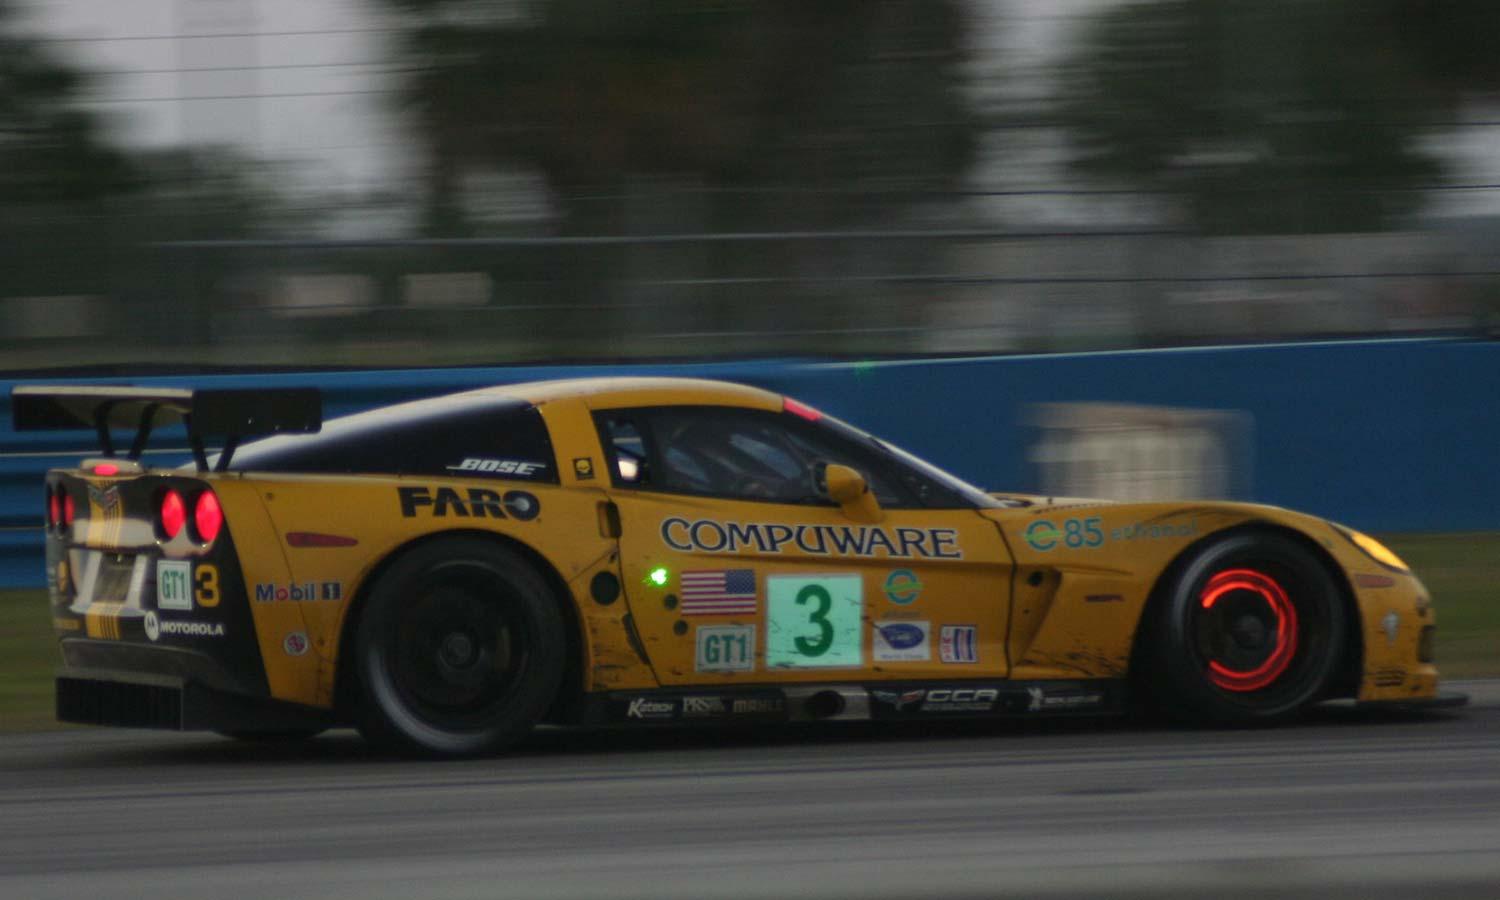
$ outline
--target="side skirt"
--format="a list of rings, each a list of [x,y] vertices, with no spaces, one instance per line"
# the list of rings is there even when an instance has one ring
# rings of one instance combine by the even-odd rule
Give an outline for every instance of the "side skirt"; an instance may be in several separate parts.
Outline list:
[[[843,721],[901,721],[938,719],[1117,715],[1126,712],[1126,680],[1016,681],[891,682],[815,685],[714,687],[593,693],[585,697],[581,725],[671,725],[746,722]]]

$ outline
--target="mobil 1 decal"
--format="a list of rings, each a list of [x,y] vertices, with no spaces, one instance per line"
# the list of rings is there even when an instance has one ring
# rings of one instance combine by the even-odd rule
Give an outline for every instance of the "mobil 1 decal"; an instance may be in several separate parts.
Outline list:
[[[862,578],[858,573],[812,575],[772,575],[766,577],[766,666],[774,668],[858,667],[862,664]]]

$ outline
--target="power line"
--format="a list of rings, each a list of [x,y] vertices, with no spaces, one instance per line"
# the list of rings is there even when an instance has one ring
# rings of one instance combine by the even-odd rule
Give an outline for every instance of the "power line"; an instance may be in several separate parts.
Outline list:
[[[321,29],[257,32],[234,32],[203,34],[139,35],[115,36],[84,36],[36,38],[35,43],[67,44],[125,42],[191,40],[206,39],[237,39],[352,34],[394,33],[405,29],[392,26],[377,27]]]
[[[336,68],[347,67],[363,67],[391,65],[391,61],[354,61],[348,62],[273,64],[246,66],[220,66],[180,68],[91,70],[91,74],[105,76],[136,75],[177,74],[201,72],[264,71]]]
[[[393,94],[400,93],[394,89],[362,89],[356,90],[236,94],[193,96],[166,96],[135,98],[105,98],[89,99],[82,102],[98,105],[113,105],[139,103],[203,101],[246,100],[281,99],[285,98]]]

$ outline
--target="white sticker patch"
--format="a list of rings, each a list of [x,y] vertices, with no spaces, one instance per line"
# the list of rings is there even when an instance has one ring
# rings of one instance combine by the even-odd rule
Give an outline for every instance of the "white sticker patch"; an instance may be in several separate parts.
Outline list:
[[[728,625],[724,626],[699,626],[696,630],[696,652],[695,671],[700,672],[745,672],[754,671],[756,626],[752,625]]]
[[[827,574],[823,575],[776,575],[765,578],[767,604],[766,666],[771,667],[796,668],[829,667],[857,667],[863,664],[862,595],[862,576],[858,574]]]
[[[931,661],[930,623],[925,621],[880,621],[872,624],[872,657],[875,662]]]
[[[157,608],[164,610],[189,611],[193,610],[193,599],[191,562],[187,560],[170,560],[162,559],[157,562],[156,582],[157,598]]]

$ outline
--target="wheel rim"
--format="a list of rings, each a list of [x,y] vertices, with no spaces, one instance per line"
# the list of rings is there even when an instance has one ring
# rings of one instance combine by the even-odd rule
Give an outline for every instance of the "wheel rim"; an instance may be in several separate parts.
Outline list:
[[[440,581],[424,586],[402,607],[389,634],[392,682],[406,703],[421,719],[441,728],[468,730],[484,727],[520,684],[529,657],[526,622],[517,610],[481,572],[449,573]]]
[[[1274,683],[1286,673],[1296,655],[1299,631],[1298,613],[1287,592],[1275,578],[1255,569],[1237,568],[1217,572],[1199,592],[1197,611],[1198,648],[1206,662],[1206,670],[1210,682],[1223,690],[1240,693],[1260,690]]]

